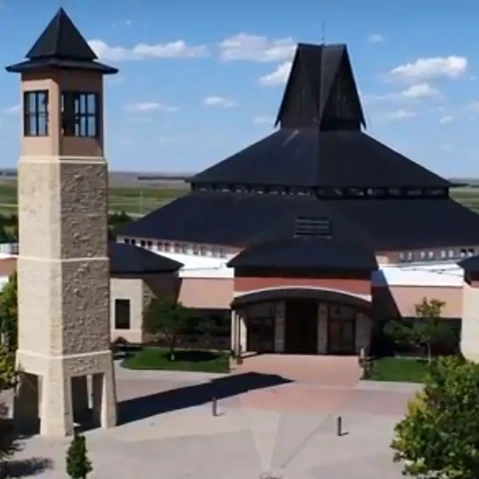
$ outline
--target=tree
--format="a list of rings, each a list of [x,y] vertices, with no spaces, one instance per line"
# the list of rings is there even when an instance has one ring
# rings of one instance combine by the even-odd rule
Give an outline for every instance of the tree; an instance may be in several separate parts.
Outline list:
[[[6,337],[6,343],[11,351],[16,350],[17,344],[18,328],[17,321],[18,323],[17,290],[17,273],[15,272],[9,276],[9,280],[0,292],[0,333]]]
[[[167,342],[170,350],[169,354],[171,362],[175,360],[175,350],[177,343],[178,336],[183,329],[187,326],[190,318],[190,313],[188,309],[184,307],[181,303],[177,302],[170,298],[159,298],[152,301],[146,311],[144,317],[144,327],[148,333],[164,338]]]
[[[8,346],[0,344],[0,391],[8,389],[13,385],[15,377],[15,354],[6,347]]]
[[[400,320],[392,320],[388,322],[385,327],[385,333],[392,338],[397,345],[406,345],[426,348],[428,363],[431,363],[433,348],[438,345],[441,344],[453,336],[452,328],[449,325],[441,316],[445,303],[437,299],[428,300],[425,296],[420,302],[415,305],[416,318],[412,321]]]
[[[413,323],[413,340],[417,345],[426,347],[428,363],[431,363],[432,353],[433,347],[443,342],[452,335],[452,331],[449,325],[441,317],[445,302],[434,298],[429,300],[425,296],[415,307],[416,316],[420,320]]]
[[[2,472],[2,465],[4,465],[6,460],[10,458],[14,453],[20,449],[20,444],[15,436],[11,422],[8,416],[8,408],[4,402],[0,401],[0,476]],[[12,386],[15,375],[14,366],[14,354],[4,345],[0,345],[0,392]]]
[[[410,402],[406,417],[395,428],[394,438],[391,446],[395,452],[395,461],[404,461],[404,472],[413,477],[451,479],[473,479],[479,477],[479,365],[458,357],[446,357],[433,362],[424,390]]]
[[[75,433],[71,443],[67,451],[66,463],[67,467],[67,473],[71,479],[86,479],[88,474],[93,470],[92,464],[88,457],[88,454],[85,437],[79,433]]]

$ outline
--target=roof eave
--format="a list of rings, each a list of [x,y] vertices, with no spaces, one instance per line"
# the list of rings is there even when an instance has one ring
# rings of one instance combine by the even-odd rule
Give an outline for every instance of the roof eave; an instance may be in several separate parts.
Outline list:
[[[43,70],[54,69],[66,70],[89,71],[101,73],[103,75],[108,75],[117,74],[119,70],[116,68],[97,62],[72,60],[46,59],[44,61],[34,60],[33,61],[29,60],[5,67],[6,71],[10,73],[21,73],[19,74],[38,72]],[[67,64],[69,61],[79,63],[76,65]]]

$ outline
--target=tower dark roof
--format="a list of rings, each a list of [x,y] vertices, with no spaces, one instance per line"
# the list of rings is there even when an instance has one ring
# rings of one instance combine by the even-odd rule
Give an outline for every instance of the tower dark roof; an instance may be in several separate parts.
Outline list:
[[[317,125],[321,130],[338,129],[352,129],[357,130],[366,125],[346,45],[342,44],[334,45],[316,45],[299,43],[297,48],[276,121],[283,127],[299,127]]]
[[[97,56],[62,7],[56,14],[44,30],[26,55],[27,61],[7,67],[7,72],[24,73],[50,67],[51,68],[64,68],[97,71],[104,74],[112,74],[117,73],[118,69],[97,62]]]

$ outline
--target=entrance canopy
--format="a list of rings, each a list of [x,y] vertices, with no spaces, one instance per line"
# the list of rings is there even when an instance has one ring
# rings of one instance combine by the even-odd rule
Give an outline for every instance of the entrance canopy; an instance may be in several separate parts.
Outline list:
[[[315,299],[319,301],[339,303],[346,304],[357,308],[368,309],[371,307],[371,295],[363,294],[357,294],[345,291],[325,288],[301,286],[300,287],[292,286],[284,286],[275,288],[267,288],[251,291],[244,293],[237,293],[231,304],[232,309],[236,309],[254,303],[283,300],[288,299]]]

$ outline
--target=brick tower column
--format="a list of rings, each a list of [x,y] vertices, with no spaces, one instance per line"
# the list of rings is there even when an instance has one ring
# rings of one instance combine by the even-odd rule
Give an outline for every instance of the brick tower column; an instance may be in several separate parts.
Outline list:
[[[17,423],[32,422],[39,414],[41,434],[47,436],[64,436],[73,434],[74,421],[83,417],[90,407],[86,377],[92,376],[93,407],[104,428],[116,425],[116,401],[114,371],[110,343],[109,310],[110,306],[109,261],[107,249],[108,213],[108,170],[104,152],[103,119],[103,75],[118,71],[98,62],[96,56],[64,11],[60,9],[27,55],[27,61],[7,67],[7,71],[21,74],[23,132],[18,170],[19,238],[20,248],[18,262],[18,340],[17,365],[20,372],[20,385],[17,389],[14,405],[14,418]]]

